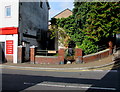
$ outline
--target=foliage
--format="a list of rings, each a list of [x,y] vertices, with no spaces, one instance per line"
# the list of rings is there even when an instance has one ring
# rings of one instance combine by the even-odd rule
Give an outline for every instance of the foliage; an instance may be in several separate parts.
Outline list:
[[[97,42],[101,41],[102,38],[107,39],[111,37],[113,35],[117,33],[120,33],[120,26],[119,28],[120,23],[119,18],[120,20],[120,2],[75,2],[74,4],[75,6],[74,11],[74,15],[79,28],[84,32],[84,37],[89,39],[89,38],[96,42],[99,41]]]
[[[51,24],[52,22],[51,29],[49,30],[51,33],[51,39],[55,38],[58,39],[58,44],[61,44],[65,46],[68,45],[70,37],[66,32],[65,29],[61,28],[63,27],[58,27],[58,25],[56,25],[56,19],[54,18],[50,21],[52,21]]]
[[[71,41],[73,41],[77,44],[81,44],[81,43],[83,39],[83,35],[82,31],[78,28],[73,15],[71,16],[70,16],[67,18],[65,18],[57,19],[57,24],[60,28],[61,26],[69,36]]]
[[[104,45],[108,44],[108,41],[113,40],[112,36],[115,34],[120,33],[120,26],[119,28],[120,22],[120,2],[74,2],[75,9],[74,7],[73,13],[75,17],[75,20],[77,24],[77,26],[82,32],[84,36],[84,39],[81,46],[78,46],[84,50],[85,54],[87,54],[91,53],[96,52],[96,49],[93,49],[91,46],[93,44],[94,46],[92,47],[96,48],[96,47],[98,44],[100,48],[100,45]],[[89,46],[88,44],[87,47],[85,43],[87,43],[86,39],[89,40],[88,42]],[[86,48],[89,48],[89,51],[87,51],[88,49]]]
[[[108,40],[109,42],[112,38],[114,34],[120,33],[120,26],[119,28],[120,22],[120,2],[74,2],[74,4],[73,15],[67,18],[56,19],[54,25],[56,25],[56,28],[53,29],[60,32],[59,28],[60,29],[64,30],[64,32],[69,38],[69,40],[74,41],[76,45],[80,48],[82,48],[86,55],[87,54],[94,53],[98,47],[96,46],[100,45],[104,45],[108,44]],[[64,36],[63,38],[65,39],[65,35],[64,35],[61,33],[62,36]]]
[[[87,39],[83,40],[82,44],[78,47],[81,48],[83,51],[85,55],[97,52],[98,46],[96,46],[96,44],[91,41]]]

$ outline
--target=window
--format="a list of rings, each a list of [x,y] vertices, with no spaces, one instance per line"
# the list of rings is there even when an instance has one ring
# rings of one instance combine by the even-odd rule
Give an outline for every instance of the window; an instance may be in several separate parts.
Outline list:
[[[5,15],[6,17],[10,17],[11,15],[11,6],[6,6],[5,9]]]
[[[40,7],[42,8],[43,7],[43,3],[42,0],[40,0]]]

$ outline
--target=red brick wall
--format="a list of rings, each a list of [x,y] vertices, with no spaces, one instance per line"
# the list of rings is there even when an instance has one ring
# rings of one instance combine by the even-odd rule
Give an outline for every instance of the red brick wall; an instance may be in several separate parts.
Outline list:
[[[105,51],[107,52],[104,52],[100,54],[101,58],[108,57],[109,55],[109,51]]]
[[[35,56],[35,64],[59,64],[60,63],[60,59],[58,57],[50,56],[52,57],[44,56]]]
[[[83,58],[83,62],[86,63],[98,60],[109,56],[110,55],[109,51],[110,53],[110,49],[99,53],[97,53],[92,55],[84,56]]]
[[[92,55],[94,56],[83,57],[83,62],[86,63],[91,62],[97,60],[98,60],[100,55]]]
[[[109,49],[109,53],[111,56],[113,52],[113,48],[109,48],[110,50]]]
[[[64,54],[65,54],[64,49],[60,49],[58,52],[58,56],[35,56],[35,48],[30,48],[31,52],[30,50],[30,59],[31,63],[42,64],[60,64],[60,62],[64,62],[64,57],[65,59]],[[78,60],[79,55],[80,57],[80,59],[85,63],[91,62],[97,60],[102,59],[100,58],[108,57],[110,54],[110,49],[97,53],[91,55],[83,56],[82,55],[82,49],[77,49],[79,48],[75,49],[75,60]]]
[[[31,63],[40,64],[60,64],[61,61],[64,62],[64,49],[62,49],[58,50],[58,56],[35,56],[35,48],[30,48],[30,59]]]
[[[61,49],[58,50],[58,57],[59,61],[60,61],[64,62],[65,54],[65,50],[61,48]]]
[[[6,55],[6,61],[9,62],[13,63],[13,55]]]
[[[35,47],[34,46],[30,48],[30,62],[34,64],[35,62]]]
[[[23,59],[22,54],[22,46],[18,46],[18,61],[19,63],[22,62],[22,57]]]
[[[82,61],[83,61],[82,54],[82,49],[78,48],[76,48],[75,51],[75,57],[74,57],[77,62],[77,60]],[[81,60],[79,60],[79,59],[80,59]]]
[[[82,56],[82,49],[78,48],[76,48],[75,51],[75,56],[77,57],[78,56]]]

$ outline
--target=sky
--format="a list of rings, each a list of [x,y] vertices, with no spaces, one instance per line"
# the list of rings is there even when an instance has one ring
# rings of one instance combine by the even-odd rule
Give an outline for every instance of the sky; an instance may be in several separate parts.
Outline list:
[[[74,6],[73,1],[75,0],[63,0],[65,1],[62,0],[58,1],[60,0],[56,0],[54,1],[48,0],[49,2],[50,7],[51,9],[49,11],[49,19],[53,17],[62,11],[68,8],[68,9],[72,10]]]

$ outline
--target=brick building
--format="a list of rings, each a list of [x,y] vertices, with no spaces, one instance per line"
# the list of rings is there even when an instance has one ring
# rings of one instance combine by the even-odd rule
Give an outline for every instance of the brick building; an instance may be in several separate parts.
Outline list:
[[[0,58],[0,62],[8,61],[9,62],[17,63],[18,61],[18,46],[24,46],[25,48],[25,52],[24,56],[27,61],[29,58],[29,47],[33,45],[37,46],[40,49],[45,49],[46,43],[46,39],[48,27],[48,23],[49,7],[50,9],[49,4],[47,0],[37,0],[33,2],[20,2],[20,0],[5,0],[0,2],[0,12],[1,10],[0,17],[0,21],[3,21],[1,22],[0,23],[0,53],[2,53],[2,58]]]
[[[67,9],[64,10],[53,17],[54,18],[66,18],[70,16],[71,14],[72,16],[72,11],[71,10],[67,8]]]

